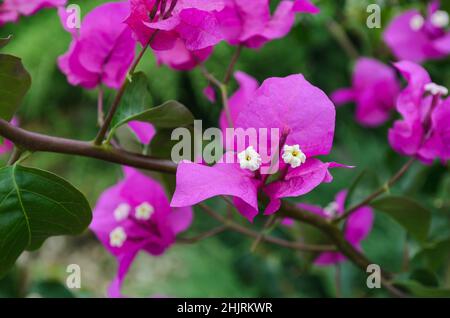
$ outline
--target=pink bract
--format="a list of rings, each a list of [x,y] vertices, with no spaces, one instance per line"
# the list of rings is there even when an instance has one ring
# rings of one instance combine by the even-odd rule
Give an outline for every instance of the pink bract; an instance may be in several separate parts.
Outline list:
[[[223,9],[224,5],[223,0],[180,0],[173,2],[168,0],[165,10],[165,14],[161,14],[162,4],[160,3],[156,11],[153,10],[157,0],[131,0],[131,14],[127,17],[126,22],[133,31],[136,38],[143,46],[149,45],[155,50],[159,62],[166,64],[175,69],[184,70],[191,69],[208,58],[212,51],[213,46],[219,43],[223,38],[215,13]],[[152,21],[151,18],[152,12],[156,12]],[[172,9],[172,3],[176,4]]]
[[[394,70],[390,67],[374,59],[365,57],[357,60],[354,70],[351,88],[346,88],[340,89],[334,92],[331,97],[335,104],[339,105],[350,102],[355,102],[356,106],[356,119],[361,125],[372,127],[381,125],[389,119],[391,112],[395,107],[395,102],[400,89]]]
[[[58,64],[62,72],[66,75],[69,82],[73,85],[78,85],[91,90],[101,84],[103,84],[111,88],[118,89],[122,84],[131,65],[134,58],[136,43],[132,36],[132,32],[124,22],[125,19],[129,13],[130,8],[128,2],[111,2],[99,6],[87,14],[82,23],[79,34],[75,31],[71,33],[73,38],[68,52],[59,58]],[[67,30],[67,22],[65,9],[60,9],[60,14],[63,25]]]
[[[233,45],[242,45],[251,48],[259,48],[269,41],[283,37],[289,33],[295,21],[295,14],[301,12],[315,14],[319,13],[319,9],[312,4],[309,0],[284,0],[280,2],[273,16],[270,11],[269,0],[225,0],[226,5],[224,9],[217,14],[223,34],[228,42]]]
[[[134,169],[124,167],[125,179],[106,190],[100,197],[94,210],[92,223],[90,227],[108,251],[116,257],[118,264],[117,274],[109,289],[109,297],[121,297],[121,285],[135,258],[140,251],[144,251],[152,255],[160,255],[175,242],[176,235],[188,228],[192,220],[192,212],[191,208],[174,209],[169,207],[169,202],[163,188],[155,181]],[[111,236],[115,231],[119,231],[122,236],[123,241],[118,241],[122,244],[113,244]],[[151,208],[147,215],[138,215],[138,208],[144,205]]]
[[[440,5],[440,1],[433,1],[429,4],[427,15],[423,16],[419,11],[414,9],[404,12],[393,20],[387,28],[383,35],[384,40],[399,60],[407,60],[419,63],[429,59],[438,59],[446,57],[450,54],[450,33],[442,26],[433,24],[433,16],[439,9]]]
[[[0,26],[7,23],[12,22],[17,22],[21,16],[29,16],[34,14],[40,10],[46,8],[50,8],[54,7],[63,6],[66,4],[67,0],[4,0],[0,5]]]

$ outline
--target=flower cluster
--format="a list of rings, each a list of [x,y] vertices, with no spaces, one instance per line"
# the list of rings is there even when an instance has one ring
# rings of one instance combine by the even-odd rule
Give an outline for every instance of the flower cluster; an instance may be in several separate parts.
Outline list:
[[[235,128],[276,129],[281,132],[276,142],[279,146],[273,154],[258,141],[254,144],[245,143],[244,149],[235,151],[236,163],[226,163],[220,162],[211,167],[184,161],[178,165],[176,191],[170,204],[174,207],[189,206],[217,195],[228,195],[234,197],[234,203],[241,214],[251,221],[258,213],[258,195],[263,194],[270,198],[264,214],[274,214],[280,207],[280,199],[286,197],[294,197],[306,194],[323,182],[330,182],[332,177],[327,169],[338,166],[334,163],[325,163],[314,157],[321,155],[326,155],[330,152],[333,142],[335,119],[335,108],[325,93],[305,80],[302,75],[294,75],[283,78],[269,78],[255,91],[256,81],[242,73],[236,74],[243,87],[231,98],[230,112]],[[280,173],[275,180],[269,180],[268,175],[263,173],[263,168],[269,171],[275,160],[262,161],[261,155],[264,151],[271,159],[281,154]],[[225,127],[224,114],[220,124]],[[234,145],[227,145],[227,149],[234,149]]]
[[[77,29],[69,29],[67,25],[68,20],[66,11],[63,7],[59,11],[63,25],[71,34],[73,39],[68,52],[59,58],[58,64],[63,73],[67,76],[69,82],[73,85],[79,85],[85,88],[90,89],[94,88],[101,84],[117,89],[121,86],[134,59],[136,43],[132,36],[132,32],[123,22],[129,13],[129,4],[126,2],[114,2],[101,5],[86,15],[82,23],[79,33]]]
[[[380,125],[389,119],[391,112],[395,107],[395,103],[400,89],[397,80],[396,75],[393,69],[377,60],[364,57],[357,60],[353,74],[352,87],[340,89],[334,92],[331,97],[333,101],[336,105],[352,102],[356,102],[356,120],[362,125],[371,127]]]
[[[66,4],[67,0],[3,0],[0,4],[0,26],[12,22],[17,22],[21,16],[29,16],[34,14],[40,10],[46,8],[50,8],[54,7],[63,6]]]
[[[419,11],[414,9],[404,12],[393,20],[384,33],[384,40],[399,60],[407,60],[418,63],[430,59],[437,59],[445,57],[450,54],[450,34],[447,29],[449,22],[449,15],[446,11],[440,10],[440,1],[434,0],[429,4],[426,16],[422,15]]]
[[[402,61],[395,64],[396,68],[400,71],[408,82],[408,86],[401,92],[397,101],[396,109],[401,114],[403,118],[395,122],[393,127],[389,130],[389,141],[392,147],[401,154],[416,157],[425,163],[431,163],[436,159],[440,159],[444,162],[450,160],[450,127],[448,123],[450,122],[450,98],[443,97],[448,94],[448,89],[432,82],[429,75],[425,69],[419,65],[408,61]]]
[[[192,219],[192,212],[190,208],[172,209],[162,187],[155,181],[134,169],[124,167],[125,179],[105,191],[100,197],[94,210],[94,217],[91,228],[105,247],[118,259],[118,272],[109,289],[109,296],[114,297],[121,297],[121,285],[135,258],[140,251],[144,251],[153,255],[160,255],[174,243],[176,235],[189,227]]]

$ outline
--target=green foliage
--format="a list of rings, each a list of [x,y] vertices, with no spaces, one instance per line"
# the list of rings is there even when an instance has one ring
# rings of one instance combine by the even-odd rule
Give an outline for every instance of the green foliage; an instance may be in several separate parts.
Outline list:
[[[397,196],[388,196],[376,200],[371,203],[371,206],[380,211],[386,213],[401,225],[416,239],[422,242],[427,239],[431,221],[431,212],[425,208],[420,204],[409,198]]]
[[[1,49],[7,45],[10,41],[12,37],[11,35],[6,38],[0,38],[0,49]]]
[[[0,54],[0,118],[10,121],[17,110],[23,99],[31,84],[31,78],[29,74],[25,69],[20,58],[6,54]],[[6,41],[1,45],[6,45]]]
[[[11,267],[19,255],[25,250],[37,250],[49,236],[64,235],[73,235],[82,233],[91,222],[91,210],[88,203],[82,194],[70,184],[61,178],[46,171],[15,165],[0,169],[0,245],[0,277],[4,275]]]

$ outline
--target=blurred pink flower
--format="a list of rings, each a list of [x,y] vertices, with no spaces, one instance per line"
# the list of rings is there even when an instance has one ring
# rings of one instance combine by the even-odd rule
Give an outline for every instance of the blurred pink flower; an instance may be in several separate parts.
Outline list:
[[[150,144],[151,140],[152,140],[156,133],[156,131],[153,125],[149,123],[145,122],[136,121],[132,121],[128,123],[128,125],[132,131],[133,131],[140,143],[146,145]]]
[[[110,252],[117,258],[118,264],[117,276],[109,287],[109,297],[121,297],[121,285],[135,258],[141,250],[156,256],[161,254],[175,242],[176,235],[189,227],[192,220],[192,208],[171,209],[163,188],[155,181],[134,169],[126,167],[124,169],[125,176],[124,180],[106,190],[100,197],[94,210],[93,221],[90,227],[105,247]]]
[[[174,47],[168,50],[160,51],[154,51],[157,58],[158,64],[164,64],[176,70],[182,70],[180,71],[190,70],[196,67],[198,64],[203,62],[208,59],[212,52],[214,48],[208,47],[203,49],[192,51],[187,50],[184,43],[181,39],[177,39],[175,43]]]
[[[10,152],[14,147],[14,145],[11,141],[7,139],[3,139],[3,143],[0,144],[0,155]],[[13,118],[10,123],[15,126],[18,126],[19,122],[17,118],[18,117],[13,117]]]
[[[4,0],[0,5],[0,26],[7,23],[12,22],[17,22],[20,16],[29,16],[34,14],[41,9],[62,6],[66,4],[67,0]]]
[[[59,58],[58,64],[62,72],[67,76],[69,83],[91,89],[101,84],[103,84],[111,88],[118,89],[122,84],[131,65],[134,58],[136,43],[132,36],[132,32],[124,22],[130,11],[128,2],[112,2],[100,5],[86,15],[82,23],[79,35],[75,32],[71,32],[73,39],[68,52]],[[60,14],[63,25],[66,29],[66,13],[64,9],[60,9]]]
[[[223,33],[227,41],[232,45],[242,45],[251,48],[258,48],[264,45],[268,41],[284,37],[289,33],[295,21],[295,14],[301,12],[315,14],[319,13],[320,10],[316,7],[308,0],[282,0],[279,4],[275,12],[272,17],[270,10],[269,0],[225,0],[226,5],[224,10],[220,11],[217,15]]]
[[[156,52],[159,62],[166,64],[173,68],[181,70],[188,70],[207,59],[211,53],[213,47],[223,39],[216,17],[214,13],[224,8],[223,0],[175,0],[166,2],[154,0],[131,0],[131,13],[126,20],[138,40],[145,47],[153,36],[150,45]],[[154,11],[154,16],[151,21],[151,16]],[[165,8],[162,3],[166,3]]]
[[[395,122],[393,127],[389,130],[389,141],[394,150],[404,155],[416,157],[425,163],[431,163],[436,159],[440,159],[447,162],[450,158],[450,109],[450,98],[445,99],[442,97],[448,94],[448,89],[431,82],[430,77],[426,70],[419,65],[408,61],[402,61],[395,64],[396,68],[400,71],[407,81],[408,85],[400,94],[398,98],[396,108],[403,118]]]
[[[271,200],[265,210],[265,214],[275,213],[279,208],[281,203],[280,199],[286,197],[296,197],[308,193],[323,182],[332,182],[332,176],[327,169],[340,166],[334,163],[325,163],[314,157],[328,154],[332,148],[335,120],[335,109],[333,104],[321,90],[307,82],[302,75],[294,75],[283,78],[269,78],[250,96],[236,93],[235,102],[231,110],[239,112],[232,115],[235,119],[234,128],[273,128],[281,131],[280,146],[284,161],[280,162],[281,177],[268,183],[266,176],[261,173],[261,167],[269,168],[270,162],[262,163],[258,150],[262,154],[263,149],[259,147],[259,142],[252,144],[246,141],[245,150],[235,155],[235,163],[218,163],[211,167],[186,161],[179,164],[177,172],[177,183],[171,206],[176,207],[189,206],[218,195],[228,195],[234,197],[234,203],[241,214],[251,221],[258,213],[258,191],[263,191]],[[248,82],[251,93],[255,81],[242,73],[237,73],[242,85]],[[225,125],[222,118],[222,130]]]
[[[365,206],[358,209],[347,218],[345,225],[344,236],[347,241],[353,245],[356,249],[361,250],[361,243],[369,234],[373,228],[374,214],[372,208]],[[334,218],[343,214],[345,210],[344,206],[347,195],[347,191],[343,190],[336,195],[335,201],[331,203],[325,208],[314,205],[300,203],[298,206],[302,209],[321,216],[328,219]],[[346,257],[342,254],[337,252],[322,252],[315,260],[315,265],[324,266],[336,264],[345,261]],[[293,220],[288,218],[287,218],[282,221],[285,226],[293,226]]]
[[[332,94],[331,98],[336,105],[352,102],[356,102],[356,120],[362,125],[371,127],[380,125],[389,119],[391,112],[395,107],[395,102],[400,89],[394,70],[386,65],[374,59],[364,57],[357,60],[354,71],[351,88],[345,88],[337,90]]]
[[[428,7],[427,17],[425,17],[417,10],[413,9],[405,12],[394,19],[387,28],[384,34],[384,40],[399,60],[408,60],[419,63],[429,59],[437,59],[445,57],[450,54],[450,32],[446,31],[449,23],[449,16],[447,12],[440,9],[440,1],[432,1]]]

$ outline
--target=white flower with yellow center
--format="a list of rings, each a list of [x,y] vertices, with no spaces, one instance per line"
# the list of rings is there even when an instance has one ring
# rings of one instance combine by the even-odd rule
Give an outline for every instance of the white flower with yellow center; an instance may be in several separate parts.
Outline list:
[[[283,159],[285,163],[291,165],[292,168],[296,168],[305,163],[307,158],[305,154],[303,153],[298,144],[297,145],[289,146],[290,145],[285,145],[283,149],[282,159]]]
[[[434,26],[438,28],[444,28],[448,26],[449,22],[449,14],[445,11],[441,10],[437,10],[431,17],[431,22],[433,25]]]
[[[413,31],[418,31],[424,26],[425,20],[421,15],[417,14],[412,17],[410,21],[410,26]]]
[[[253,171],[255,171],[259,169],[261,165],[262,161],[261,156],[255,150],[253,147],[254,146],[250,146],[243,151],[238,154],[238,158],[241,170],[242,169],[247,169]]]
[[[119,222],[124,220],[128,218],[131,208],[129,204],[125,203],[120,203],[114,211],[114,216],[115,220]]]
[[[448,94],[448,90],[446,87],[439,85],[435,83],[429,83],[425,85],[425,91],[429,92],[432,95],[440,95],[444,96]]]
[[[338,212],[339,206],[337,202],[331,202],[328,206],[324,208],[324,212],[327,217],[332,218],[336,217],[338,214]]]
[[[148,202],[144,202],[135,208],[135,215],[136,219],[145,221],[149,220],[154,212],[155,211],[153,206],[149,203]]]
[[[111,231],[109,236],[110,240],[110,245],[113,247],[118,247],[118,248],[122,247],[127,238],[127,236],[123,227],[117,227],[112,231]]]

